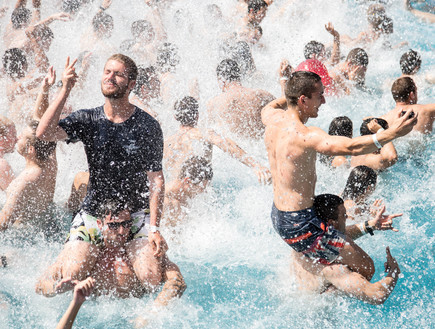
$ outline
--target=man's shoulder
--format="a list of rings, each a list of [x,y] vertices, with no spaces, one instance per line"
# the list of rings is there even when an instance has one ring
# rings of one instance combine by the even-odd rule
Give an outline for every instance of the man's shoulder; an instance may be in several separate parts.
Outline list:
[[[134,124],[144,125],[144,127],[150,127],[154,128],[161,129],[160,124],[155,118],[145,111],[136,106],[136,110],[133,115],[135,118],[134,122],[136,123]]]

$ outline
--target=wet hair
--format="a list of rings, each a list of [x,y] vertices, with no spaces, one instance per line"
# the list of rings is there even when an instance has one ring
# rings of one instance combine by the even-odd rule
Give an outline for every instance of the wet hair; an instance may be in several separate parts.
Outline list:
[[[112,16],[104,12],[98,12],[93,18],[92,23],[94,31],[97,32],[102,27],[109,31],[112,31],[114,26],[114,20]]]
[[[31,12],[29,9],[20,6],[20,7],[14,9],[11,15],[11,17],[12,27],[15,29],[19,29],[24,28],[28,26],[31,20]]]
[[[43,40],[49,39],[52,40],[54,39],[54,34],[51,28],[45,25],[40,25],[35,28],[34,34],[36,38]]]
[[[412,78],[408,77],[402,77],[396,80],[395,80],[392,86],[391,90],[393,98],[396,102],[406,102],[408,99],[411,92],[416,92],[416,86]]]
[[[145,86],[149,88],[150,87],[150,83],[153,76],[156,76],[156,70],[154,66],[144,67],[139,65],[138,69],[138,73],[135,86],[133,90],[133,91],[136,95],[140,95],[142,86]]]
[[[13,78],[23,78],[27,71],[28,66],[26,56],[23,50],[18,48],[12,48],[7,50],[6,50],[2,58],[3,63],[3,67],[8,75]]]
[[[380,26],[380,29],[383,33],[388,34],[392,34],[394,31],[394,27],[392,18],[386,17],[385,18],[382,22]]]
[[[184,162],[180,171],[179,179],[189,178],[193,184],[198,184],[204,181],[210,181],[213,177],[213,172],[210,161],[209,161],[203,157],[193,156]]]
[[[347,137],[352,138],[353,134],[353,124],[351,120],[351,119],[346,116],[341,116],[333,119],[330,124],[328,134],[334,136],[343,136]]]
[[[416,72],[420,69],[421,65],[421,57],[419,53],[411,49],[410,49],[402,55],[400,59],[400,66],[402,73],[408,75],[412,74]]]
[[[2,137],[8,134],[9,133],[9,129],[14,126],[14,122],[8,118],[2,115],[0,115],[0,137]]]
[[[182,99],[177,101],[174,106],[175,115],[175,119],[179,122],[184,126],[194,127],[197,123],[199,115],[199,106],[198,101],[194,98],[190,96],[187,96]]]
[[[379,4],[372,4],[368,7],[367,12],[367,18],[370,24],[374,20],[385,17],[386,15],[385,7],[383,5]]]
[[[138,21],[134,21],[131,26],[131,32],[134,38],[136,38],[140,37],[142,33],[147,32],[154,32],[154,29],[152,25],[149,21],[145,20],[136,20]]]
[[[252,9],[253,12],[257,12],[263,8],[266,7],[266,8],[268,7],[267,3],[263,0],[249,0],[248,5],[248,11],[249,13]]]
[[[62,11],[73,14],[77,12],[79,10],[83,3],[83,0],[63,0],[62,3]]]
[[[338,219],[338,207],[344,203],[343,199],[337,195],[329,194],[322,194],[315,197],[313,206],[315,209],[317,217],[326,223],[328,220],[332,220],[337,221]]]
[[[101,221],[105,221],[104,220],[107,215],[115,216],[119,215],[122,211],[127,210],[131,213],[132,211],[130,204],[128,202],[124,202],[119,199],[120,198],[114,197],[108,197],[108,198],[99,204],[96,215]]]
[[[381,118],[367,118],[369,119],[364,119],[363,122],[360,127],[360,132],[361,136],[375,134],[368,129],[368,125],[372,120],[376,120],[379,125],[384,129],[388,129],[388,122],[385,120]]]
[[[115,60],[123,64],[124,64],[125,67],[128,74],[128,78],[130,82],[130,80],[135,80],[137,79],[138,71],[137,67],[134,61],[129,57],[125,55],[121,54],[114,54],[107,59],[106,63],[110,60]]]
[[[35,120],[31,120],[28,125],[32,131],[32,135],[27,142],[29,146],[33,146],[35,149],[35,155],[37,160],[41,161],[45,161],[52,155],[56,148],[57,143],[52,141],[45,141],[40,139],[36,137],[36,130],[38,126],[39,122],[39,121]]]
[[[342,195],[344,200],[355,200],[362,195],[366,193],[368,187],[372,187],[375,188],[377,180],[377,174],[373,169],[363,165],[353,168],[349,175]]]
[[[171,72],[175,71],[176,66],[180,63],[180,58],[178,52],[178,47],[171,43],[164,43],[158,50],[156,62],[156,65],[162,73]]]
[[[312,58],[313,55],[318,55],[323,51],[325,50],[325,46],[322,43],[312,40],[305,45],[304,50],[304,55],[306,59],[308,59]]]
[[[316,89],[315,84],[322,81],[321,80],[320,76],[315,73],[306,71],[298,71],[291,74],[285,88],[285,95],[288,105],[296,106],[298,102],[300,96],[304,95],[311,98],[312,94]]]
[[[217,67],[216,71],[218,79],[229,82],[236,81],[240,81],[241,79],[241,71],[239,66],[235,60],[231,59],[223,59]]]
[[[365,50],[361,48],[354,48],[349,52],[347,57],[346,60],[347,62],[353,65],[367,67],[369,62],[369,59],[367,54]]]
[[[251,50],[247,42],[243,41],[238,41],[234,46],[230,48],[230,52],[229,57],[237,63],[240,70],[241,77],[244,77],[256,70]]]

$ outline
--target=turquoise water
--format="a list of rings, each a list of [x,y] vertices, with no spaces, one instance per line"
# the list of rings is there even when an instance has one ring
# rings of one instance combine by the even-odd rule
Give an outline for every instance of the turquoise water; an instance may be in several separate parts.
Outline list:
[[[345,297],[302,294],[296,290],[289,268],[290,250],[274,231],[270,219],[272,187],[258,185],[252,173],[242,165],[217,150],[214,156],[215,179],[209,192],[195,200],[188,220],[180,226],[175,234],[169,231],[163,232],[170,246],[169,257],[180,266],[188,287],[183,297],[151,323],[152,328],[409,328],[434,328],[434,269],[435,157],[433,135],[421,142],[423,146],[419,154],[411,159],[405,156],[410,139],[395,143],[401,158],[397,164],[379,177],[377,189],[372,198],[384,198],[389,213],[404,212],[395,225],[400,232],[376,232],[374,237],[364,236],[357,242],[374,259],[376,268],[375,280],[382,278],[386,245],[390,247],[402,270],[402,276],[391,296],[383,306],[373,306]],[[11,256],[10,268],[0,269],[0,328],[53,328],[69,304],[71,296],[67,294],[49,299],[34,294],[34,282],[46,267],[54,261],[62,246],[60,240],[50,242],[38,235],[28,238],[25,233],[12,231],[0,237],[0,251]],[[312,38],[325,42],[330,40],[322,26],[330,19],[339,30],[354,36],[365,27],[364,10],[354,1],[348,2],[311,1],[306,4],[295,4],[301,22],[285,14],[281,24],[271,19],[276,12],[271,6],[270,15],[263,23],[265,50],[253,50],[257,68],[263,76],[258,83],[279,96],[276,73],[281,58],[286,57],[295,65],[302,60],[302,46]],[[375,46],[369,51],[370,60],[366,85],[374,90],[370,95],[361,92],[340,99],[328,98],[317,119],[308,122],[326,130],[333,116],[346,115],[353,119],[356,136],[361,118],[370,115],[381,115],[394,106],[387,84],[399,74],[398,60],[405,49],[387,51]],[[201,104],[219,92],[213,72],[217,56],[211,47],[211,36],[205,33],[197,3],[193,0],[182,3],[197,21],[192,35],[185,34],[179,43],[181,53],[186,55],[180,70],[188,76],[198,76],[201,84]],[[88,301],[83,305],[76,322],[76,328],[129,328],[136,315],[147,313],[152,296],[139,299],[118,300],[107,296]],[[423,60],[422,73],[426,72],[435,66],[434,27],[414,20],[412,15],[403,11],[396,1],[387,10],[395,21],[394,41],[408,40],[410,47],[421,52]],[[66,199],[74,173],[84,168],[84,158],[79,145],[69,146],[58,147],[60,168],[55,202],[62,204]],[[316,193],[341,193],[348,175],[348,170],[331,171],[319,164]],[[96,79],[91,77],[90,89],[83,100],[72,100],[75,107],[102,103]],[[122,26],[135,19],[126,9],[133,1],[126,1],[126,5],[113,4],[115,20],[123,20]],[[422,82],[419,92],[420,103],[434,103],[435,89]],[[60,73],[64,55],[75,50],[54,45],[51,54]],[[242,141],[243,146],[267,163],[263,145],[253,145]],[[169,134],[172,123],[169,113],[164,119],[164,132]],[[233,1],[221,1],[224,14],[229,15]],[[170,31],[178,35],[170,20],[169,14],[167,20]],[[19,156],[12,155],[18,167],[23,165]],[[172,13],[182,5],[175,3],[168,13]],[[120,31],[114,38],[122,41]],[[58,34],[67,33],[59,26]],[[94,74],[99,77],[99,67]]]

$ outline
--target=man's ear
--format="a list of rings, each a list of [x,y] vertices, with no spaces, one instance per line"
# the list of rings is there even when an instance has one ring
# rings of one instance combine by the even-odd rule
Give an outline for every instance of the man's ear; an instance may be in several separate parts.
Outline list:
[[[136,80],[132,80],[130,81],[129,81],[128,85],[131,90],[133,89],[136,84]]]
[[[98,228],[101,230],[103,226],[103,224],[101,220],[99,219],[97,219],[97,222],[96,220]]]

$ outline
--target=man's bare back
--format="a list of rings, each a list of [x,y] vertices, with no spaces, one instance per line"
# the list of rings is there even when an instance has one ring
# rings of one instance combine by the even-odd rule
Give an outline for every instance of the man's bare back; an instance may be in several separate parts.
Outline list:
[[[417,123],[412,130],[419,132],[423,134],[431,134],[433,130],[433,125],[435,118],[435,104],[420,105],[418,104],[409,104],[407,105],[398,105],[392,110],[386,114],[381,117],[387,121],[389,125],[391,124],[394,119],[397,115],[403,111],[411,110],[418,114],[419,118]]]

